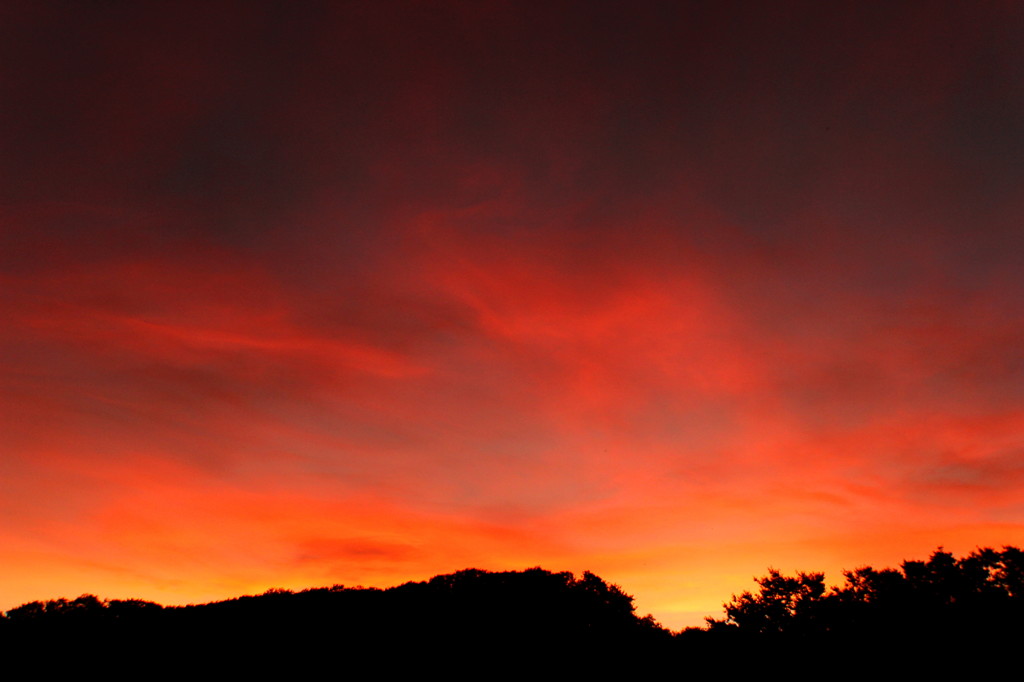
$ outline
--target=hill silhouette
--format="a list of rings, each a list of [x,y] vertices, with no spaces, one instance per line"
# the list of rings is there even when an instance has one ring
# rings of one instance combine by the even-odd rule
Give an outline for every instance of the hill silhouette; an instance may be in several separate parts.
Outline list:
[[[94,596],[29,603],[10,610],[0,622],[3,640],[23,650],[45,648],[93,652],[114,644],[137,660],[230,661],[232,669],[273,667],[306,670],[345,660],[352,665],[409,666],[413,663],[474,668],[513,656],[508,665],[538,658],[568,660],[568,654],[590,661],[602,651],[651,650],[670,641],[672,636],[649,617],[636,616],[632,597],[588,571],[578,578],[568,572],[555,573],[536,568],[523,571],[491,572],[471,569],[386,589],[336,586],[292,592],[284,589],[207,604],[170,607],[139,600],[100,600]]]
[[[917,670],[958,661],[989,665],[1012,658],[1024,633],[1024,551],[1008,546],[999,551],[985,547],[959,559],[940,548],[924,561],[904,561],[898,569],[859,568],[844,572],[844,585],[827,587],[822,573],[783,574],[773,569],[757,580],[758,591],[738,594],[725,604],[725,618],[707,618],[707,626],[671,633],[649,617],[637,616],[631,595],[591,573],[552,572],[539,568],[501,573],[470,569],[386,589],[336,586],[298,591],[279,590],[206,604],[168,607],[141,600],[102,600],[92,595],[24,604],[0,616],[0,641],[23,656],[108,656],[126,670],[159,662],[188,669],[211,666],[230,673],[281,672],[312,674],[328,667],[398,671],[441,669],[458,678],[500,669],[525,671],[542,666],[569,672],[607,673],[651,666],[656,670],[683,662],[694,672],[756,673],[771,661],[787,661],[791,672],[820,673],[842,663],[849,668],[885,665]]]

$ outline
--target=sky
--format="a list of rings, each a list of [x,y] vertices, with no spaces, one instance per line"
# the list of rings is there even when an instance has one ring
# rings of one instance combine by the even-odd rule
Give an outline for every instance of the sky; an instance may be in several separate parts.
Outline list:
[[[1016,2],[156,2],[7,0],[0,13],[0,611],[33,600],[85,594],[176,604],[335,584],[384,587],[466,568],[592,571],[636,597],[637,610],[674,629],[699,624],[768,569],[824,571],[833,584],[845,569],[925,558],[939,546],[955,553],[1024,542],[1024,5]]]

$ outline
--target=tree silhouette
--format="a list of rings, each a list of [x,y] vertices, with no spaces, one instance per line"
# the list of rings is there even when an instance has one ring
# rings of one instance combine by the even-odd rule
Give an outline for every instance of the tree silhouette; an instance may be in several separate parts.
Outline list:
[[[792,577],[770,568],[767,576],[757,578],[758,592],[743,592],[724,605],[725,619],[707,619],[709,632],[735,632],[749,635],[824,636],[904,642],[906,646],[924,647],[926,643],[997,641],[1007,632],[1020,632],[1024,618],[1024,553],[1013,547],[979,549],[960,559],[940,547],[926,560],[903,561],[899,570],[864,567],[844,572],[844,585],[827,587],[822,573],[798,573]]]
[[[260,673],[265,665],[304,666],[303,671],[341,659],[389,664],[400,651],[405,660],[443,666],[458,658],[463,672],[490,670],[494,661],[561,660],[569,673],[588,663],[598,672],[607,673],[607,663],[682,656],[689,667],[714,673],[726,662],[734,672],[747,672],[739,658],[749,663],[752,675],[765,660],[786,660],[811,671],[839,660],[880,661],[886,656],[906,662],[934,659],[935,652],[1000,660],[1016,650],[1024,629],[1024,552],[1014,547],[979,549],[960,559],[940,548],[926,560],[904,561],[898,569],[858,568],[843,572],[843,585],[828,587],[822,573],[785,574],[774,568],[756,580],[757,589],[736,595],[725,605],[725,619],[708,619],[706,629],[690,628],[673,637],[650,617],[637,617],[631,595],[593,574],[554,573],[539,568],[501,573],[470,569],[385,589],[336,586],[293,592],[281,589],[209,604],[168,607],[140,600],[101,600],[92,595],[23,604],[0,617],[0,632],[10,650],[37,657],[74,647],[84,653],[102,650],[113,642],[140,660],[176,658],[189,664],[206,659],[229,661]]]
[[[709,624],[713,627],[730,624],[748,631],[763,633],[781,633],[812,627],[819,611],[826,591],[823,573],[798,573],[795,577],[786,576],[776,569],[769,569],[768,576],[756,579],[760,587],[756,595],[748,591],[736,596],[725,605],[726,619],[723,623],[708,618]]]

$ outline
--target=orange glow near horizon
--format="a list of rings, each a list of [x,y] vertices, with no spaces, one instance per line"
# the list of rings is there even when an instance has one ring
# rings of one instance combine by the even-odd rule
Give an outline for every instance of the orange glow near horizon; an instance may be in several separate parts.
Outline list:
[[[1020,163],[1005,150],[1024,139],[1024,107],[999,86],[1022,54],[1019,41],[998,40],[1010,10],[970,11],[978,34],[960,34],[961,19],[915,10],[880,23],[870,7],[779,19],[767,8],[689,16],[680,4],[561,8],[415,3],[398,12],[327,4],[321,21],[301,20],[278,36],[278,17],[258,3],[243,13],[216,2],[203,32],[183,8],[154,6],[116,19],[78,8],[102,49],[51,48],[82,32],[77,19],[44,2],[13,20],[27,37],[12,47],[38,70],[23,74],[3,65],[6,111],[0,237],[0,611],[33,600],[83,594],[183,603],[340,583],[384,587],[466,568],[592,571],[635,596],[638,609],[674,629],[697,624],[768,569],[825,571],[837,583],[842,569],[926,557],[940,545],[955,553],[1024,542],[1024,289]],[[760,28],[766,21],[787,33],[777,45]],[[914,26],[921,41],[905,46],[903,26]],[[172,48],[194,38],[194,53]]]

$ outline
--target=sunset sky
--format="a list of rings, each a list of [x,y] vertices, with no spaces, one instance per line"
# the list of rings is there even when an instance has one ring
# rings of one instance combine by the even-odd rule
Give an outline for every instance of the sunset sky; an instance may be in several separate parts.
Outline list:
[[[825,571],[837,583],[842,568],[892,566],[942,547],[957,554],[1024,541],[1024,2],[369,2],[3,2],[0,6],[0,611],[28,601],[87,593],[176,604],[338,583],[382,587],[466,568],[592,571],[636,597],[637,607],[673,629],[697,624],[768,569]]]

